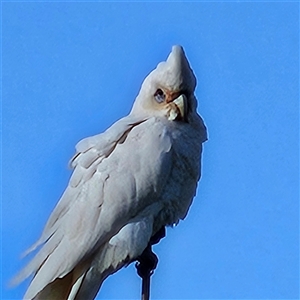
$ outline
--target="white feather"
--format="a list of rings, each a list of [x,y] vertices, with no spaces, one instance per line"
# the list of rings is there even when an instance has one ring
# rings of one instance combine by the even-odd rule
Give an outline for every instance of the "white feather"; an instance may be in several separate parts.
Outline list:
[[[69,163],[74,170],[68,186],[50,217],[40,238],[26,253],[40,247],[34,259],[19,273],[14,282],[18,282],[34,273],[33,279],[25,295],[26,299],[42,299],[46,297],[53,299],[93,299],[105,278],[127,264],[135,260],[145,249],[151,237],[163,226],[172,225],[185,217],[194,196],[200,175],[200,161],[203,143],[206,139],[206,131],[203,121],[196,112],[197,101],[193,94],[196,80],[181,47],[174,47],[166,62],[160,64],[145,80],[129,116],[118,121],[102,134],[83,139],[76,145],[76,153]],[[153,96],[158,88],[163,89],[171,94],[184,91],[187,104],[186,121],[178,120],[178,109],[175,102],[158,104]],[[180,109],[180,115],[184,113],[184,105]]]

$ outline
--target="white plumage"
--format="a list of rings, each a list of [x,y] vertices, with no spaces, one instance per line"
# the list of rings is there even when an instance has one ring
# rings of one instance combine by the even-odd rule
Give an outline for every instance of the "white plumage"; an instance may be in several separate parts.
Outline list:
[[[19,282],[34,273],[34,277],[24,297],[26,299],[94,299],[104,279],[122,267],[133,261],[143,252],[152,236],[162,227],[175,224],[185,217],[193,199],[200,176],[202,144],[206,139],[206,130],[202,120],[196,111],[197,102],[194,93],[196,80],[181,46],[174,46],[167,60],[161,63],[145,79],[129,115],[118,121],[103,133],[81,140],[76,147],[76,153],[69,163],[74,170],[67,188],[50,217],[40,238],[27,252],[40,248],[32,261],[17,276],[14,282]]]

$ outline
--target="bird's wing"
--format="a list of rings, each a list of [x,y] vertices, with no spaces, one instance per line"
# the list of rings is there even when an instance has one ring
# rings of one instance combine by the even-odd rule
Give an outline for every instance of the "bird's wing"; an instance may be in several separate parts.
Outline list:
[[[113,237],[128,221],[136,216],[147,206],[155,202],[166,181],[172,165],[171,140],[163,124],[153,117],[147,120],[135,120],[129,116],[116,123],[103,134],[82,140],[76,147],[77,153],[71,161],[74,171],[66,190],[49,219],[41,237],[31,250],[41,244],[41,248],[33,259],[17,277],[17,281],[23,280],[31,274],[36,273],[24,298],[32,298],[48,284],[57,279],[65,276],[84,261],[88,260],[99,247]],[[138,148],[138,152],[134,151]]]
[[[116,145],[122,141],[133,127],[145,120],[142,120],[125,117],[115,123],[103,133],[82,139],[76,146],[76,152],[69,162],[69,166],[74,169],[73,173],[70,179],[69,184],[63,195],[51,214],[46,224],[42,234],[36,243],[35,243],[22,255],[25,256],[36,249],[39,246],[49,239],[61,221],[63,216],[70,209],[74,202],[74,196],[78,195],[78,191],[86,181],[91,178],[96,168],[101,162],[101,161],[109,156],[116,146]]]

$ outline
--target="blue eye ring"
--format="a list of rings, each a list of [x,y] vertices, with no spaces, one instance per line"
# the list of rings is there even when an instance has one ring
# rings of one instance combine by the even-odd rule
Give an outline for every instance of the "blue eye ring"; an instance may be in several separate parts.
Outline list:
[[[158,89],[157,90],[154,95],[155,100],[159,103],[160,103],[164,102],[166,97],[163,91],[164,90]]]

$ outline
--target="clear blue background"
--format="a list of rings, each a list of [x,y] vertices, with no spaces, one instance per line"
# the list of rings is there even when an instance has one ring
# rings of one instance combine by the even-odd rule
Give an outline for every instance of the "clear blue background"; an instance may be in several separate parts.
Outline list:
[[[155,249],[161,260],[152,281],[152,299],[299,299],[299,212],[298,197],[299,176],[298,172],[299,128],[299,4],[295,2],[252,2],[134,3],[2,2],[3,145],[2,266],[3,292],[2,299],[20,299],[28,285],[29,280],[14,289],[6,289],[5,284],[29,259],[19,260],[20,254],[37,239],[50,213],[67,184],[71,172],[67,168],[67,162],[74,152],[74,146],[81,138],[101,132],[118,119],[128,113],[144,78],[158,63],[166,58],[173,44],[182,44],[198,80],[196,93],[199,103],[199,110],[207,125],[209,133],[203,156],[203,174],[197,194],[187,219],[173,229],[168,229],[167,236]],[[140,294],[140,280],[132,265],[106,280],[100,295],[104,299],[138,299]]]

